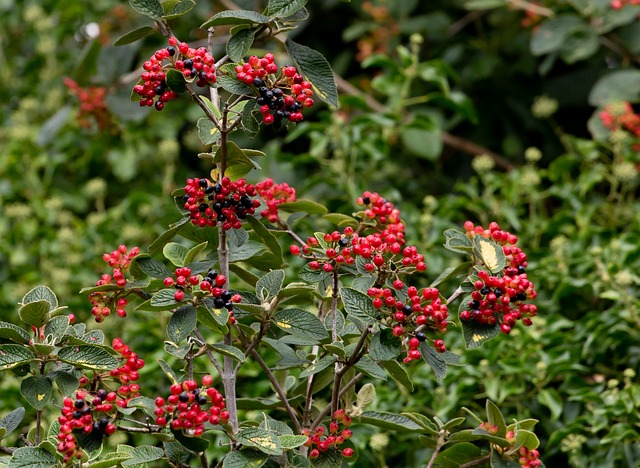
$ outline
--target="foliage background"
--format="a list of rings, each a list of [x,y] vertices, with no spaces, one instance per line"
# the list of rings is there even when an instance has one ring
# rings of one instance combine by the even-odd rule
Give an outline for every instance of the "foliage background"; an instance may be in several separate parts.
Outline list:
[[[640,386],[636,375],[640,358],[638,300],[640,255],[636,165],[638,159],[631,136],[612,138],[591,117],[604,102],[593,97],[598,85],[608,99],[639,100],[637,7],[614,20],[608,32],[592,20],[609,2],[545,2],[556,14],[579,17],[587,27],[566,33],[565,42],[576,36],[592,47],[576,58],[560,48],[541,53],[532,43],[535,29],[520,24],[526,14],[499,1],[311,1],[307,4],[311,15],[295,39],[324,53],[339,76],[366,94],[355,95],[343,84],[340,110],[319,108],[291,133],[266,129],[247,145],[263,149],[270,157],[254,180],[269,176],[296,186],[299,194],[327,204],[333,211],[352,210],[354,196],[366,189],[378,191],[403,208],[412,240],[426,252],[429,268],[424,284],[457,260],[442,250],[442,231],[469,219],[486,225],[491,219],[518,235],[530,259],[530,278],[538,285],[540,314],[531,329],[515,331],[463,356],[464,366],[452,368],[446,380],[437,383],[427,366],[415,366],[416,391],[411,394],[391,384],[378,389],[376,409],[417,411],[447,419],[461,415],[459,407],[483,408],[485,397],[494,400],[508,416],[537,418],[546,466],[638,466]],[[102,271],[101,254],[120,244],[147,246],[177,215],[169,193],[186,177],[197,175],[207,166],[196,157],[200,147],[195,127],[199,114],[186,100],[172,102],[163,113],[141,110],[129,102],[130,89],[136,79],[135,66],[164,43],[159,36],[116,49],[111,45],[118,36],[147,23],[121,1],[72,2],[0,0],[0,237],[0,320],[16,318],[16,303],[31,286],[48,283],[81,321],[90,317],[89,303],[76,292],[95,281]],[[362,428],[357,430],[362,465],[421,466],[427,455],[411,438]],[[144,377],[150,385],[167,386],[154,363],[165,326],[149,315],[107,321],[107,334],[124,336],[148,361]],[[81,127],[75,117],[79,105],[62,82],[67,75],[82,85],[106,86],[112,123],[105,129]],[[187,41],[205,40],[204,32],[193,28],[223,5],[202,0],[191,14],[176,21],[174,32]],[[495,151],[502,158],[472,157],[455,137],[441,144],[442,130]],[[238,393],[254,396],[269,390],[256,369],[246,372]],[[0,412],[6,413],[20,397],[17,387],[4,374]],[[603,84],[602,78],[620,69],[633,72],[628,81]],[[464,344],[450,332],[448,348],[461,353]],[[243,8],[254,8],[256,1],[237,1]]]

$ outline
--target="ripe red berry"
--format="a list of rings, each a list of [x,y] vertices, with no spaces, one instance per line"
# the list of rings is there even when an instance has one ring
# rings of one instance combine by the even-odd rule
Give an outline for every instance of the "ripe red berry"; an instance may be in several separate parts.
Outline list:
[[[346,458],[351,458],[354,454],[354,450],[351,448],[348,447],[342,450],[342,456]]]

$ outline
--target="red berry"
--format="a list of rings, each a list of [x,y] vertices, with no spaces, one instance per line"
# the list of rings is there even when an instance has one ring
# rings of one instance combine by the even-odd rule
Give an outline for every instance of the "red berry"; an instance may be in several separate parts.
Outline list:
[[[346,458],[350,458],[354,455],[354,451],[352,448],[348,448],[348,447],[342,450],[342,456]]]

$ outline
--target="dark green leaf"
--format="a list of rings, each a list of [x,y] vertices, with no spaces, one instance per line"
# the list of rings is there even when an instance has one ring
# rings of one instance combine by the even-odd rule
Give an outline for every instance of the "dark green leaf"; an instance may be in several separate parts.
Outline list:
[[[465,262],[454,267],[450,267],[445,269],[429,286],[433,288],[448,280],[459,276],[467,272],[471,266],[470,262]]]
[[[201,142],[204,146],[210,146],[216,143],[220,138],[220,133],[218,129],[212,121],[207,117],[202,117],[197,121],[198,135]]]
[[[300,278],[305,281],[311,283],[315,283],[325,281],[330,278],[330,274],[325,272],[322,270],[312,270],[307,263],[300,271],[299,274]]]
[[[77,377],[73,374],[69,372],[59,371],[55,371],[52,376],[57,386],[60,391],[64,396],[68,396],[72,393],[77,389],[79,385],[79,381]]]
[[[603,106],[608,103],[618,101],[637,101],[640,94],[640,70],[618,70],[609,73],[600,78],[593,87],[589,95],[589,104],[596,106]]]
[[[183,74],[179,71],[174,69],[169,69],[166,73],[166,82],[169,89],[179,94],[186,92],[186,81]]]
[[[576,29],[584,25],[583,21],[578,15],[572,14],[563,14],[543,21],[533,32],[531,36],[530,48],[533,55],[541,55],[550,53],[559,50],[564,44],[566,40]]]
[[[162,448],[145,445],[134,447],[130,452],[131,456],[132,457],[122,463],[123,466],[129,466],[139,464],[146,464],[153,461],[161,459],[164,455],[164,451]]]
[[[405,432],[414,432],[412,431],[422,432],[424,428],[405,416],[386,412],[368,411],[362,414],[358,419],[360,423],[369,424],[386,429]]]
[[[232,272],[246,283],[251,286],[255,287],[259,278],[255,275],[236,264],[230,264],[229,267],[230,271]]]
[[[224,457],[223,468],[259,468],[265,464],[269,457],[265,454],[251,449],[242,449],[244,450],[230,452]]]
[[[272,20],[266,16],[253,11],[245,10],[225,10],[219,13],[218,13],[201,25],[202,30],[212,26],[244,24],[267,24]]]
[[[147,256],[142,255],[135,258],[132,262],[136,264],[145,274],[153,278],[162,279],[173,276],[173,273],[161,262]]]
[[[186,265],[186,258],[188,253],[188,249],[180,244],[173,242],[169,242],[164,246],[163,251],[163,255],[169,260],[177,267],[182,267]]]
[[[384,368],[388,372],[392,379],[404,387],[411,392],[415,389],[412,381],[405,367],[404,367],[397,362],[392,360],[393,361],[386,361],[380,362],[380,366]]]
[[[386,328],[376,333],[372,336],[369,351],[369,357],[375,361],[386,361],[395,359],[400,354],[401,342],[400,338],[393,335],[392,329]]]
[[[241,118],[242,125],[245,131],[250,138],[252,138],[258,133],[260,126],[260,121],[256,117],[256,115],[260,115],[257,109],[258,106],[256,100],[252,100],[246,105],[245,105],[242,111]]]
[[[25,413],[25,409],[23,407],[19,407],[7,414],[0,422],[0,428],[4,428],[5,430],[4,434],[0,438],[0,440],[18,428],[24,417]]]
[[[298,435],[280,435],[279,437],[280,443],[283,448],[287,450],[296,448],[304,444],[308,440],[308,436]]]
[[[447,373],[447,364],[443,357],[428,344],[425,342],[421,342],[419,347],[422,357],[433,370],[436,377],[439,380],[443,379]]]
[[[53,318],[46,323],[44,333],[47,338],[47,342],[54,344],[58,343],[62,339],[69,324],[69,318],[66,316],[59,316]]]
[[[256,167],[254,162],[247,157],[246,154],[234,143],[228,140],[227,144],[226,163],[227,165],[225,175],[234,180],[244,176]],[[222,148],[219,148],[214,157],[214,162],[219,164],[222,162],[223,156]]]
[[[19,311],[19,315],[22,321],[32,326],[39,327],[43,326],[49,320],[49,312],[52,307],[51,303],[46,300],[40,300],[36,301],[30,302],[20,307]]]
[[[208,345],[211,349],[218,352],[222,354],[233,358],[241,362],[243,362],[245,358],[244,353],[239,349],[233,346],[226,345],[221,343],[212,344]]]
[[[55,309],[59,306],[57,297],[53,291],[48,287],[43,285],[39,285],[26,293],[22,299],[21,304],[23,305],[44,300],[50,303],[51,307],[51,310]]]
[[[218,327],[224,327],[228,323],[229,317],[229,311],[225,308],[216,308],[214,302],[212,298],[205,298],[204,302],[206,309],[211,315]]]
[[[516,441],[515,446],[516,448],[525,447],[530,450],[537,449],[540,443],[538,437],[532,431],[521,429],[516,432]]]
[[[273,270],[268,273],[258,280],[255,291],[258,298],[263,302],[268,301],[277,296],[283,284],[285,276],[284,270]]]
[[[337,88],[331,67],[323,55],[313,49],[296,43],[287,37],[285,45],[289,54],[297,66],[301,74],[307,78],[312,84],[319,97],[330,105],[336,107],[338,106],[338,95]]]
[[[439,468],[457,468],[473,460],[480,458],[482,452],[480,448],[468,442],[460,442],[442,451],[436,459],[435,466]]]
[[[355,368],[369,376],[375,378],[387,381],[387,375],[385,371],[368,356],[364,355],[354,366]]]
[[[404,147],[416,156],[429,160],[436,160],[439,156],[442,150],[442,146],[441,129],[436,119],[427,116],[419,115],[400,129],[400,134]]]
[[[496,435],[500,437],[505,437],[506,431],[506,424],[504,418],[501,413],[499,408],[491,401],[487,399],[486,404],[487,421],[491,424],[498,427],[498,431]]]
[[[176,302],[174,297],[176,289],[163,289],[154,294],[150,301],[150,305],[159,310],[169,310],[175,308],[178,303]]]
[[[428,417],[418,413],[405,412],[401,414],[410,419],[420,426],[427,432],[432,435],[437,435],[436,426]]]
[[[128,453],[116,452],[111,452],[100,458],[99,460],[91,462],[88,466],[88,468],[108,468],[118,466],[120,466],[122,462],[130,458],[132,456]]]
[[[515,461],[507,458],[503,458],[495,449],[491,454],[491,468],[519,468],[522,466]]]
[[[500,334],[500,327],[498,323],[493,325],[481,324],[473,320],[469,320],[465,321],[461,321],[466,347],[466,349],[473,349],[494,338]],[[467,303],[464,300],[460,307]]]
[[[539,391],[537,395],[537,399],[539,403],[548,408],[551,412],[552,420],[557,420],[561,416],[564,409],[564,405],[562,397],[556,389],[552,388],[544,388]]]
[[[219,68],[220,72],[218,75],[217,82],[225,91],[235,95],[243,95],[252,96],[256,94],[253,88],[239,81],[236,77],[236,73],[234,68],[234,64],[226,64]]]
[[[251,258],[264,251],[265,249],[264,245],[257,242],[252,241],[248,241],[240,247],[230,246],[230,261],[233,262],[241,261],[245,261]]]
[[[53,389],[52,382],[45,375],[40,375],[36,376],[32,376],[28,377],[21,382],[20,391],[23,396],[31,406],[37,410],[42,410],[47,405],[51,398]]]
[[[195,308],[192,304],[188,304],[177,309],[167,324],[167,335],[174,343],[178,344],[189,336],[192,331],[197,327],[197,313]]]
[[[155,29],[151,27],[142,27],[127,33],[116,40],[113,45],[116,46],[120,46],[132,43],[150,35],[154,33]]]
[[[119,361],[102,347],[93,345],[85,344],[87,345],[69,346],[61,348],[58,353],[59,360],[73,365],[77,367],[85,368],[95,370],[110,370],[118,367]]]
[[[380,314],[378,310],[373,307],[371,299],[365,294],[352,288],[341,288],[341,295],[347,314],[355,317],[368,323],[372,323],[372,319],[375,320],[379,319]]]
[[[24,346],[13,344],[4,344],[0,346],[0,370],[4,370],[12,368],[18,365],[32,361],[35,357],[31,350]]]
[[[313,364],[308,367],[302,372],[297,376],[302,379],[315,374],[321,371],[334,364],[337,360],[335,356],[330,355],[324,357],[314,364]]]
[[[443,232],[446,240],[444,245],[447,249],[455,252],[466,253],[471,252],[473,248],[473,244],[471,240],[463,233],[455,229],[449,229]]]
[[[240,62],[250,49],[253,43],[256,31],[254,28],[245,28],[239,30],[233,34],[227,43],[226,48],[228,54],[232,62]]]
[[[189,218],[190,217],[186,216],[176,223],[170,227],[170,229],[161,234],[157,239],[152,242],[148,249],[148,254],[153,255],[162,250],[165,244],[173,239],[178,232],[189,222]]]
[[[278,437],[271,432],[257,428],[246,428],[240,430],[236,435],[236,440],[243,445],[256,448],[262,452],[271,455],[282,455],[282,447],[278,438]]]
[[[249,236],[247,232],[244,228],[239,229],[232,229],[227,232],[227,236],[230,242],[234,244],[237,248],[241,246],[248,240],[249,240]]]
[[[28,343],[30,339],[30,336],[27,331],[11,323],[0,321],[0,338],[7,339],[19,343]]]
[[[29,447],[21,447],[14,451],[8,465],[9,468],[53,468],[58,466],[55,456],[43,448]]]
[[[289,309],[277,312],[273,318],[274,323],[281,329],[290,334],[304,338],[309,338],[315,340],[324,340],[328,338],[327,330],[317,316],[305,310],[296,308],[294,309]]]
[[[277,239],[273,233],[262,224],[257,218],[253,217],[248,217],[247,220],[251,226],[255,234],[258,235],[266,247],[277,257],[281,259],[283,254],[282,249]]]
[[[275,18],[285,18],[289,17],[301,9],[307,4],[307,0],[269,0],[267,8],[267,13],[270,17]]]
[[[209,441],[203,438],[197,437],[189,437],[184,434],[181,430],[171,430],[172,434],[174,435],[176,440],[182,444],[185,447],[191,451],[197,453],[205,451],[209,446]]]
[[[181,0],[172,7],[164,16],[165,19],[174,19],[183,15],[189,12],[195,7],[196,3],[194,0]]]
[[[157,0],[129,0],[129,2],[134,10],[135,10],[139,13],[157,21],[161,21],[164,13],[161,3]]]
[[[351,216],[346,215],[338,213],[328,213],[323,216],[323,218],[332,223],[337,225],[341,227],[352,226],[352,227],[357,225],[358,221]]]

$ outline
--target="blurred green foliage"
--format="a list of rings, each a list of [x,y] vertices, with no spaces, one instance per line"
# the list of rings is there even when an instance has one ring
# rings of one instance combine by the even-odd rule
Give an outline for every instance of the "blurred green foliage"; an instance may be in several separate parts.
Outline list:
[[[624,7],[621,13],[609,13],[607,1],[542,2],[557,16],[548,18],[505,7],[519,2],[384,0],[343,2],[316,0],[308,3],[310,18],[299,33],[300,40],[325,54],[343,81],[340,109],[319,109],[290,133],[266,129],[244,145],[263,149],[270,157],[254,180],[266,176],[295,185],[299,193],[328,205],[331,210],[353,206],[354,197],[365,189],[378,191],[403,208],[411,238],[426,251],[429,268],[425,283],[456,260],[442,249],[442,229],[459,226],[466,218],[485,225],[494,220],[517,235],[531,262],[528,271],[539,292],[539,315],[530,329],[520,330],[463,355],[464,366],[451,368],[447,379],[437,383],[427,366],[415,366],[416,392],[391,385],[378,388],[377,410],[421,412],[446,419],[460,416],[460,407],[480,408],[487,397],[499,404],[507,417],[536,417],[546,466],[614,467],[636,466],[640,456],[639,310],[640,256],[637,156],[632,135],[602,130],[592,116],[610,100],[640,101],[637,7]],[[17,301],[35,284],[49,284],[81,321],[90,317],[89,301],[75,293],[96,281],[104,270],[100,255],[123,243],[145,247],[178,216],[169,193],[187,176],[197,175],[207,166],[196,157],[201,147],[194,126],[200,114],[185,101],[171,102],[162,113],[138,109],[128,99],[137,77],[136,66],[163,42],[159,36],[117,49],[111,45],[117,37],[146,23],[125,4],[114,0],[75,2],[0,0],[0,163],[0,320],[14,319]],[[378,466],[420,466],[429,452],[409,438],[363,428],[354,442],[359,445],[361,462]],[[149,363],[144,376],[151,387],[166,385],[154,360],[162,357],[163,325],[149,314],[108,321],[109,333],[121,334]],[[62,82],[68,75],[82,86],[105,86],[110,119],[107,127],[82,127],[75,117],[79,103]],[[206,43],[205,32],[193,28],[221,6],[201,0],[191,14],[176,21],[174,32],[184,40]],[[257,371],[247,370],[237,392],[255,396],[268,390]],[[504,161],[485,154],[471,158],[462,148],[471,141],[504,155]],[[541,31],[521,24],[526,17],[562,38],[555,44],[542,42]],[[0,410],[7,413],[18,397],[17,387],[4,390]],[[452,338],[449,349],[461,351],[463,343]],[[253,8],[255,1],[237,1],[244,8]]]

